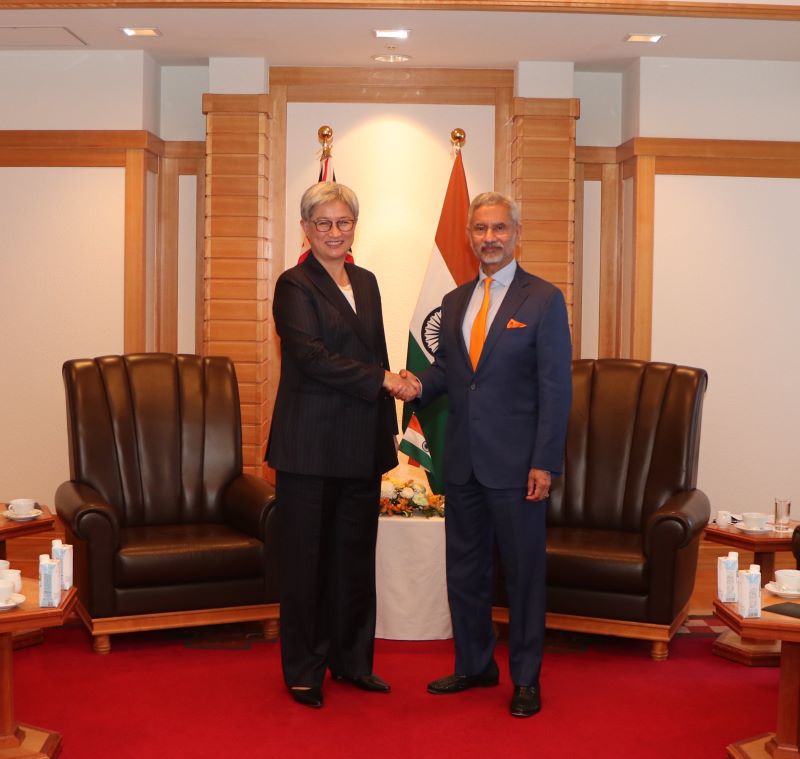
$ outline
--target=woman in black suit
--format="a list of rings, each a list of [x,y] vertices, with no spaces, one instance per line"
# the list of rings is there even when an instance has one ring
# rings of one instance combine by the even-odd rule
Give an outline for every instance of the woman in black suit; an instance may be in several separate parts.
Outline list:
[[[301,221],[311,248],[311,256],[282,274],[276,284],[273,307],[274,321],[281,340],[281,373],[266,458],[277,473],[277,516],[280,529],[281,593],[280,639],[284,678],[294,700],[309,707],[323,706],[322,682],[329,667],[333,677],[372,692],[388,692],[390,686],[372,672],[375,624],[375,555],[381,474],[397,465],[394,435],[397,431],[394,398],[410,399],[417,391],[408,381],[389,371],[379,291],[374,274],[345,260],[353,242],[358,216],[358,201],[352,190],[338,183],[324,182],[310,186],[301,199]]]

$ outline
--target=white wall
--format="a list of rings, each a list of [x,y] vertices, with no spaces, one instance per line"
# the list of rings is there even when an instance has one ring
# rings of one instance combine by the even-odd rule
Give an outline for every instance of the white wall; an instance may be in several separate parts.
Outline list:
[[[617,147],[621,142],[622,100],[622,75],[615,73],[589,72],[576,72],[574,83],[574,96],[580,100],[580,116],[576,126],[576,144],[586,146],[600,146]]]
[[[122,352],[123,344],[124,171],[118,168],[0,168],[0,327],[3,336],[0,345],[0,418],[3,424],[0,439],[0,500],[29,496],[52,506],[55,488],[69,476],[65,405],[61,366],[66,359]]]
[[[800,323],[800,301],[796,293],[800,272],[797,244],[799,236],[800,180],[745,178],[657,176],[656,185],[653,338],[653,358],[703,367],[710,375],[704,410],[699,486],[709,494],[713,509],[771,511],[774,496],[795,498],[795,518],[800,497],[797,434],[800,417],[800,396],[796,387],[800,369],[797,328]]]
[[[287,161],[286,266],[296,263],[302,238],[299,222],[299,202],[303,191],[318,179],[319,167],[318,127],[326,123],[334,129],[333,155],[336,180],[353,188],[360,201],[360,217],[353,249],[356,263],[374,271],[381,290],[390,362],[395,371],[405,365],[409,323],[428,261],[453,160],[449,136],[452,129],[461,126],[468,136],[462,153],[470,196],[493,188],[494,109],[487,106],[392,105],[369,104],[290,104],[288,108]]]
[[[792,62],[643,58],[640,63],[640,102],[639,135],[657,137],[780,140],[800,140],[800,63]]]
[[[159,120],[158,116],[157,65],[142,51],[0,51],[0,129],[57,129],[61,130],[84,129],[147,129],[157,133]]]
[[[166,140],[205,140],[206,125],[205,116],[202,111],[202,94],[209,92],[209,72],[207,66],[167,66],[161,68],[161,77],[160,136]]]

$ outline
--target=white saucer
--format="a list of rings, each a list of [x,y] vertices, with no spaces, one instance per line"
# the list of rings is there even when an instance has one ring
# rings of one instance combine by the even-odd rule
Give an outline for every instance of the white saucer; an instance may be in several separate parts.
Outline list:
[[[5,611],[13,609],[23,603],[27,599],[23,594],[13,593],[8,601],[4,602],[0,602],[0,611]]]
[[[781,598],[794,599],[800,599],[800,591],[784,591],[779,588],[774,581],[766,584],[765,587],[769,592]]]
[[[774,532],[774,528],[771,526],[764,527],[763,529],[750,529],[746,528],[740,524],[735,524],[737,525],[733,525],[736,529],[746,534],[753,535],[760,535]]]
[[[43,514],[42,510],[35,507],[32,511],[24,515],[18,515],[8,510],[3,511],[2,514],[5,518],[14,521],[29,521],[37,518]]]

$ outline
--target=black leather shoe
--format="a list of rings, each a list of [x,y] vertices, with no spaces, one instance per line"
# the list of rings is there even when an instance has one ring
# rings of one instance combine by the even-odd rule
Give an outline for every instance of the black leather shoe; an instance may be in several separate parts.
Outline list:
[[[334,680],[350,683],[360,689],[371,692],[385,693],[389,693],[391,689],[390,685],[375,674],[361,675],[352,677],[332,672],[332,676]]]
[[[466,675],[455,673],[430,682],[427,686],[427,691],[432,694],[441,695],[461,692],[471,688],[480,687],[491,687],[499,684],[499,671],[496,663],[493,659],[489,666],[483,673],[476,675]]]
[[[313,708],[319,708],[323,706],[323,695],[321,687],[291,687],[289,690],[294,700],[298,703],[305,706]]]
[[[516,717],[529,717],[534,715],[541,710],[541,699],[540,688],[538,686],[519,686],[515,687],[510,704],[510,713]]]

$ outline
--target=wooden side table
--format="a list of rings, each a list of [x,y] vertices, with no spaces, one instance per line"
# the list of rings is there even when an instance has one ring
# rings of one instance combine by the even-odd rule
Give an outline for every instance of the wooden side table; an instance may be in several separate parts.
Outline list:
[[[23,578],[22,593],[27,599],[14,610],[0,612],[0,759],[43,759],[57,756],[61,749],[61,737],[59,733],[15,722],[13,706],[13,649],[12,638],[13,632],[62,625],[77,599],[75,587],[62,593],[61,605],[57,608],[40,608],[38,604],[38,580]]]
[[[792,533],[799,522],[791,522],[789,532],[767,532],[759,535],[747,534],[732,526],[720,527],[715,524],[710,524],[705,528],[704,535],[705,540],[754,553],[754,563],[759,564],[761,568],[762,586],[774,579],[775,553],[779,551],[790,551],[792,547]],[[721,634],[711,647],[715,655],[749,666],[779,666],[781,658],[781,644],[779,640],[744,638],[734,630],[730,629]]]
[[[714,600],[714,610],[717,616],[734,631],[746,639],[773,641],[782,641],[779,687],[777,725],[775,733],[766,733],[738,741],[727,747],[727,755],[732,759],[796,759],[800,754],[800,619],[764,611],[760,619],[744,619],[737,613],[736,604],[727,604]],[[767,591],[762,590],[762,607],[785,601],[773,596]]]

